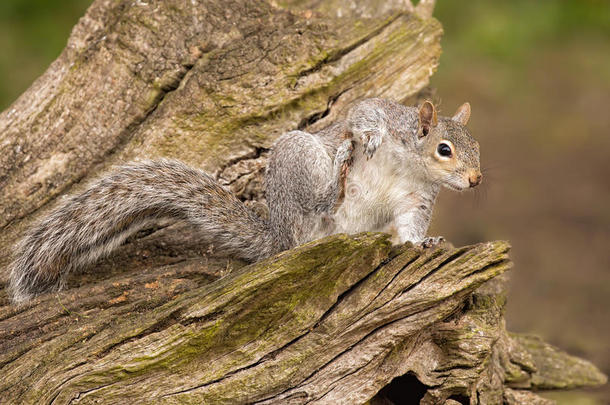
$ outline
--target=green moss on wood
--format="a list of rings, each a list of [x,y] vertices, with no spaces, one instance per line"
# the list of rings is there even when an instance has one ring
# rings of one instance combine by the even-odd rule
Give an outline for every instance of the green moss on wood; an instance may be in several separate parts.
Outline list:
[[[511,337],[531,356],[536,370],[532,374],[531,379],[531,383],[534,388],[541,389],[568,389],[580,387],[593,387],[602,385],[607,383],[607,377],[596,367],[588,361],[572,356],[545,342],[536,336],[516,334],[512,333]]]

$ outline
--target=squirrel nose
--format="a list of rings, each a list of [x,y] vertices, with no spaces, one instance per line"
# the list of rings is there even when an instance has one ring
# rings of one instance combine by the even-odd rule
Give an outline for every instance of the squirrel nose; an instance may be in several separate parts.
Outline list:
[[[482,175],[483,174],[479,173],[475,175],[471,175],[469,178],[469,183],[470,187],[474,187],[480,184],[482,180]]]

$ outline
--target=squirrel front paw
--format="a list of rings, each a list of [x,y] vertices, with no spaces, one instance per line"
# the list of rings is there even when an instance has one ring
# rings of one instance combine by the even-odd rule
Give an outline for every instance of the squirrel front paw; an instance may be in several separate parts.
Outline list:
[[[423,238],[425,239],[418,244],[418,245],[423,248],[430,248],[435,246],[445,241],[445,238],[441,236],[438,236],[434,237],[429,237]]]
[[[370,159],[382,143],[382,136],[375,131],[370,131],[366,132],[361,136],[364,147],[363,153],[367,156],[367,160]]]

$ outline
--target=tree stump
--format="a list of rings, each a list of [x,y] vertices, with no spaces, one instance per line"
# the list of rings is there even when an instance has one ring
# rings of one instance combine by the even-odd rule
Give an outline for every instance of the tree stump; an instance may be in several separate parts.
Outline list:
[[[591,364],[568,355],[533,337],[506,333],[503,314],[506,293],[503,273],[510,267],[507,242],[489,242],[457,249],[447,244],[424,250],[408,245],[393,248],[385,234],[339,235],[316,241],[251,266],[225,257],[211,246],[201,246],[183,223],[161,223],[136,235],[109,258],[70,278],[66,291],[42,296],[23,308],[9,305],[5,289],[11,247],[25,227],[53,207],[59,197],[79,190],[88,181],[115,163],[145,157],[174,157],[205,169],[264,214],[261,174],[269,148],[276,137],[290,129],[318,130],[337,119],[350,101],[375,95],[404,101],[422,91],[438,62],[442,28],[430,15],[434,1],[423,1],[415,9],[408,0],[302,1],[173,0],[157,1],[96,0],[74,29],[65,50],[49,68],[0,118],[0,403],[245,403],[498,404],[546,403],[530,390],[561,389],[603,384],[607,379]]]

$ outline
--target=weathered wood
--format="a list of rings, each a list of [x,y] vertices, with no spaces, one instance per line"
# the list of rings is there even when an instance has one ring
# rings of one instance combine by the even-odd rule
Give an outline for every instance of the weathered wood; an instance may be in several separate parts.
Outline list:
[[[548,404],[553,402],[543,398],[530,391],[561,389],[603,385],[608,378],[589,362],[571,356],[543,342],[537,337],[507,333],[504,320],[504,312],[507,290],[505,277],[500,276],[477,289],[467,300],[461,310],[452,317],[431,327],[427,338],[415,352],[409,352],[408,368],[403,371],[417,376],[418,381],[425,385],[423,396],[401,398],[395,403],[417,403],[416,399],[421,399],[420,404],[442,404],[451,397],[466,400],[472,404]],[[387,387],[379,396],[383,397],[390,391]]]
[[[195,261],[177,263],[134,279],[125,275],[38,299],[30,307],[19,309],[12,306],[0,308],[0,362],[3,378],[0,382],[0,397],[12,403],[183,403],[360,403],[394,399],[385,390],[374,396],[396,377],[413,374],[425,390],[422,399],[410,392],[396,403],[438,404],[452,398],[471,398],[478,404],[519,403],[518,398],[536,398],[523,389],[567,388],[602,384],[605,378],[591,363],[568,356],[535,338],[506,334],[503,318],[505,291],[502,282],[487,282],[510,268],[506,242],[486,243],[457,249],[447,245],[425,250],[411,247],[392,248],[385,234],[364,234],[352,237],[340,235],[314,242],[260,263],[236,269],[220,278]]]
[[[20,336],[20,344],[11,343],[1,348],[4,379],[0,386],[1,395],[26,403],[50,402],[65,403],[76,398],[85,402],[101,399],[109,402],[119,399],[139,402],[164,401],[224,402],[229,403],[267,400],[312,399],[365,401],[397,374],[379,375],[379,370],[404,357],[408,350],[394,351],[399,343],[415,343],[428,326],[445,318],[458,308],[469,291],[507,268],[506,244],[498,243],[460,249],[443,248],[423,253],[417,249],[393,252],[385,236],[363,235],[355,238],[337,237],[305,246],[268,261],[240,269],[209,285],[192,289],[165,303],[121,293],[116,285],[133,285],[130,280],[86,286],[82,293],[67,292],[45,298],[37,305],[17,314],[6,314],[0,329],[8,336]],[[101,308],[95,296],[107,295],[107,308]],[[163,285],[172,285],[171,278],[159,277],[155,280]],[[92,306],[84,297],[95,301]]]

